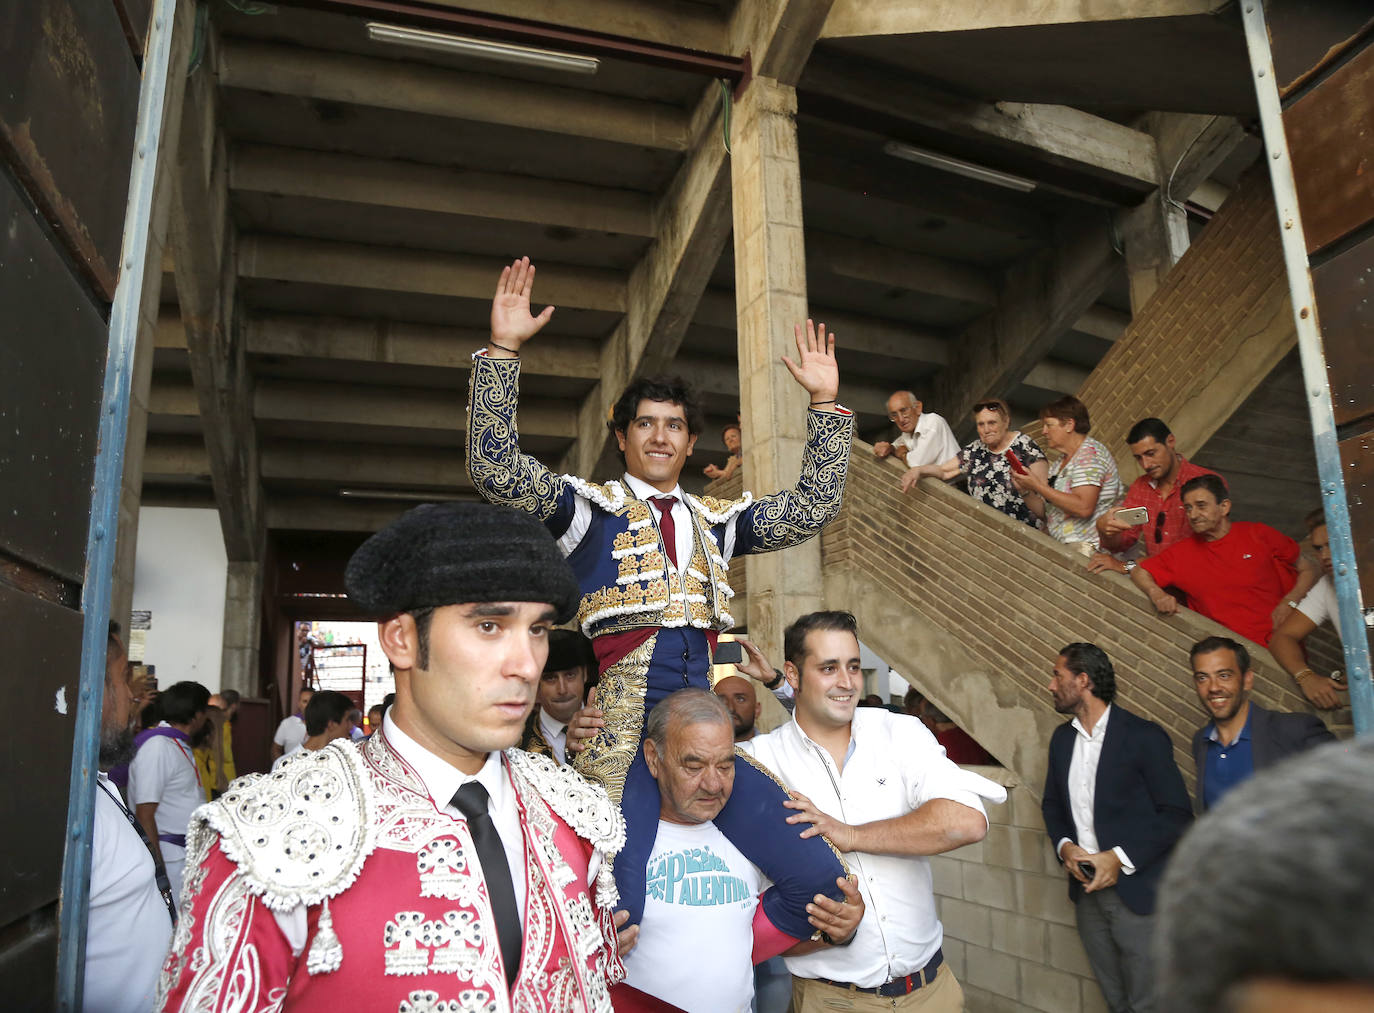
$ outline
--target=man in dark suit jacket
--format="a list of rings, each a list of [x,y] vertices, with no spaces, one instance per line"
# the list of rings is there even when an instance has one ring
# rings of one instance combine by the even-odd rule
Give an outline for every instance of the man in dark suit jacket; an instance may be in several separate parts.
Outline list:
[[[1114,668],[1104,652],[1094,644],[1072,643],[1060,652],[1049,687],[1057,711],[1073,717],[1052,734],[1042,808],[1045,824],[1057,855],[1068,871],[1070,897],[1075,903],[1079,933],[1091,965],[1112,1013],[1152,1013],[1156,1010],[1150,952],[1155,892],[1168,855],[1192,819],[1187,791],[1172,755],[1172,743],[1161,727],[1113,704],[1116,692]]]
[[[1197,770],[1196,811],[1200,814],[1212,807],[1228,790],[1258,771],[1296,753],[1335,739],[1319,718],[1308,713],[1281,713],[1268,710],[1249,700],[1254,678],[1247,649],[1235,640],[1214,635],[1195,644],[1189,652],[1197,694],[1213,720],[1194,733],[1192,748]]]

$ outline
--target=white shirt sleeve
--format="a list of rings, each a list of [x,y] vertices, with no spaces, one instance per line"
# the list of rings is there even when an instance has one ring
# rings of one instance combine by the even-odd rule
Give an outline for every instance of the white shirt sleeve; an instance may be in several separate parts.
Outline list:
[[[938,424],[930,434],[931,442],[939,448],[937,454],[934,459],[935,463],[942,463],[958,455],[960,448],[949,424],[943,417],[935,416],[934,421]]]
[[[173,771],[172,762],[173,758],[165,747],[168,740],[162,737],[154,737],[146,741],[138,750],[130,766],[128,785],[128,796],[130,805],[135,807],[140,804],[159,803],[163,800],[168,779]]]
[[[899,762],[908,792],[908,803],[913,810],[933,799],[942,798],[957,802],[987,816],[982,802],[984,798],[1000,804],[1006,800],[1005,788],[986,778],[962,769],[947,758],[942,747],[926,727],[917,718],[901,724],[899,734],[893,737],[893,753]]]
[[[581,496],[574,495],[574,512],[573,517],[566,531],[557,541],[558,547],[565,557],[569,555],[579,544],[589,529],[591,516],[591,505]]]

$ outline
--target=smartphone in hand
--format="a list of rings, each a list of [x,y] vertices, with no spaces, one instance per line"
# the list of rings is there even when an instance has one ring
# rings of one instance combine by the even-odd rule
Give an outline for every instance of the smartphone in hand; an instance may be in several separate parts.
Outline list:
[[[1028,471],[1019,458],[1010,448],[1003,453],[1013,471],[1022,475],[1028,474]]]
[[[1091,881],[1096,875],[1096,868],[1092,863],[1080,860],[1077,864],[1080,872]]]
[[[742,645],[737,641],[723,641],[718,644],[712,660],[714,665],[733,664],[738,665],[744,662],[744,654]]]
[[[1116,515],[1116,520],[1121,523],[1134,526],[1146,524],[1149,519],[1149,511],[1147,507],[1137,507],[1119,510]]]

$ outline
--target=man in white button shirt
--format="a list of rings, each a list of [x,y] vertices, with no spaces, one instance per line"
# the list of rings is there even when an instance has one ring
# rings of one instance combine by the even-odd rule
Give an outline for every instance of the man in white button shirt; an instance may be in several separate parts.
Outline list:
[[[1005,801],[1003,787],[955,766],[919,719],[878,708],[855,709],[864,685],[856,623],[850,613],[829,611],[802,616],[785,631],[785,678],[797,695],[793,721],[741,745],[776,773],[794,793],[792,824],[811,824],[802,835],[825,834],[842,852],[867,908],[851,945],[829,948],[804,942],[785,956],[794,978],[794,1011],[810,1013],[833,1009],[962,1011],[963,991],[942,958],[942,927],[936,912],[928,857],[982,840],[988,828],[982,798]]]
[[[910,468],[940,463],[958,455],[960,447],[946,420],[938,414],[923,412],[922,402],[910,391],[897,391],[887,401],[889,418],[900,430],[898,437],[891,442],[880,441],[874,444],[874,455],[880,458],[891,456],[903,461]]]
[[[1075,903],[1079,933],[1091,965],[1112,1013],[1152,1013],[1157,1009],[1150,949],[1156,888],[1171,850],[1193,819],[1188,795],[1174,759],[1172,742],[1161,727],[1115,705],[1115,671],[1105,652],[1093,644],[1078,642],[1065,646],[1057,657],[1049,687],[1057,711],[1073,718],[1056,729],[1051,739],[1042,811],[1049,837],[1069,874],[1069,895]]]

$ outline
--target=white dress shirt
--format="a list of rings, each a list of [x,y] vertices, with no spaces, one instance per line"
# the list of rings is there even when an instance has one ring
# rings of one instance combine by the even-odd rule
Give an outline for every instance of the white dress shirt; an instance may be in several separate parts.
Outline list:
[[[944,750],[919,719],[876,708],[859,708],[853,716],[850,742],[842,771],[827,751],[808,736],[794,720],[772,732],[738,744],[772,770],[789,787],[809,797],[818,809],[853,826],[901,816],[936,798],[951,799],[986,815],[981,799],[1004,802],[1005,788],[959,767],[946,758]],[[785,958],[789,970],[799,977],[822,978],[871,987],[924,968],[942,944],[943,932],[936,911],[929,860],[925,857],[854,853],[844,855],[867,907],[851,945],[821,950],[804,956]]]
[[[622,476],[622,482],[633,496],[646,502],[654,497],[673,496],[676,500],[671,511],[674,523],[675,548],[679,571],[686,568],[693,550],[693,521],[691,513],[683,500],[683,491],[679,485],[669,492],[663,492],[627,473]],[[574,515],[568,528],[558,540],[559,547],[565,556],[571,553],[579,544],[589,529],[592,505],[581,496],[575,496]],[[722,558],[728,562],[732,556],[735,543],[737,516],[727,523],[720,548]],[[650,512],[656,525],[660,525],[660,516],[657,506],[650,504]]]
[[[1111,709],[1109,704],[1089,734],[1076,716],[1071,723],[1076,733],[1068,777],[1069,807],[1078,837],[1078,845],[1091,854],[1101,851],[1095,831],[1094,812],[1096,779]],[[1135,868],[1122,848],[1118,846],[1111,849],[1122,863],[1124,875],[1134,874]],[[1070,838],[1063,838],[1056,844],[1056,855],[1060,854],[1063,844]]]
[[[539,713],[539,723],[546,742],[549,744],[558,763],[563,764],[567,762],[565,758],[568,725],[559,722],[550,717],[542,708]]]
[[[924,412],[918,417],[913,433],[901,433],[893,442],[893,446],[904,452],[907,466],[914,467],[942,463],[958,455],[960,447],[946,420],[936,413]]]

